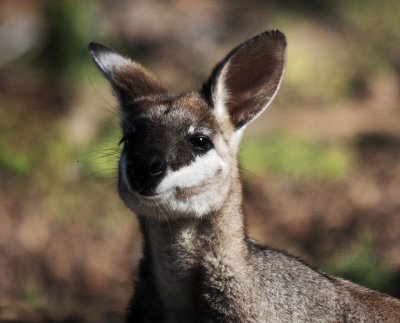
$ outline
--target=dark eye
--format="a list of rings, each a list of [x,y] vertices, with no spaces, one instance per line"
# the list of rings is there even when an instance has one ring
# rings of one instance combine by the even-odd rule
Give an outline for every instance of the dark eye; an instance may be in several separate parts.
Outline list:
[[[212,142],[211,141],[207,136],[201,135],[195,135],[191,137],[190,136],[190,141],[193,147],[194,147],[199,150],[203,151],[207,151],[211,149],[213,146]]]

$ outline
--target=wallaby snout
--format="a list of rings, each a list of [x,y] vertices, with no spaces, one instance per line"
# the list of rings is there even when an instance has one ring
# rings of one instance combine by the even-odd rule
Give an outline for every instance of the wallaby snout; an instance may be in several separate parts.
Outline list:
[[[146,151],[142,152],[127,153],[126,157],[127,159],[125,172],[130,188],[141,195],[153,195],[157,186],[165,175],[166,171],[166,161],[162,153],[155,149],[147,149]]]

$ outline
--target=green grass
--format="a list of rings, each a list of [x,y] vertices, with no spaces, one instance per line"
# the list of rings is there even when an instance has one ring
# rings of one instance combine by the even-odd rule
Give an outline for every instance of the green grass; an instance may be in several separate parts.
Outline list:
[[[8,145],[4,143],[0,143],[0,168],[6,169],[6,170],[18,175],[25,175],[29,173],[32,167],[31,153],[19,150]]]
[[[262,176],[272,174],[290,179],[301,180],[306,180],[321,179],[335,181],[343,179],[352,168],[353,156],[348,148],[342,145],[334,144],[326,144],[301,140],[278,134],[275,134],[259,138],[244,141],[240,156],[242,167],[257,175]]]

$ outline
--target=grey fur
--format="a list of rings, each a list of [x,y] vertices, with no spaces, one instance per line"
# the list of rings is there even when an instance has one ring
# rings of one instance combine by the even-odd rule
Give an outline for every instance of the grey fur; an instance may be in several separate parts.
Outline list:
[[[135,292],[129,307],[127,322],[400,322],[400,301],[394,298],[328,275],[312,268],[297,258],[258,245],[246,237],[242,209],[242,192],[236,154],[242,128],[266,108],[277,91],[283,75],[285,60],[286,40],[282,33],[275,31],[261,34],[235,48],[216,67],[200,93],[190,93],[175,97],[168,95],[162,86],[140,66],[118,58],[103,62],[105,47],[91,45],[91,53],[99,67],[108,77],[121,102],[123,115],[122,125],[124,136],[133,136],[131,128],[144,124],[139,134],[134,133],[136,144],[126,143],[121,160],[119,190],[122,199],[138,216],[144,238],[143,254],[135,287]],[[173,198],[187,200],[195,195],[193,201],[205,203],[195,196],[213,188],[215,200],[223,196],[223,203],[219,204],[212,199],[207,200],[212,206],[203,213],[204,208],[188,208],[188,212],[175,212],[169,201],[153,206],[143,206],[152,199],[132,191],[123,176],[129,166],[134,170],[139,158],[145,159],[148,149],[163,157],[168,165],[168,170],[151,182],[140,183],[141,189],[146,188],[146,194],[157,192],[157,188],[170,172],[185,169],[207,153],[193,150],[186,138],[188,131],[195,129],[207,129],[214,146],[212,150],[227,161],[229,174],[223,178],[224,169],[217,168],[210,178],[205,178],[201,187],[175,188]],[[121,64],[114,70],[110,64],[115,61]],[[137,89],[142,87],[145,94],[143,99]],[[135,181],[136,172],[129,181]],[[211,181],[219,184],[213,187]],[[121,62],[128,64],[125,68]]]

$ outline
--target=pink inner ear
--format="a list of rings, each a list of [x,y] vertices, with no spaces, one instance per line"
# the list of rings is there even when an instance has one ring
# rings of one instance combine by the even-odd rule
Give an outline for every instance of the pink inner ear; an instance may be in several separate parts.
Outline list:
[[[242,47],[237,52],[233,54],[225,68],[227,68],[225,82],[225,87],[229,96],[226,106],[234,125],[239,128],[252,119],[268,105],[277,90],[281,80],[284,68],[285,58],[285,43],[274,38],[270,39],[260,39]]]

